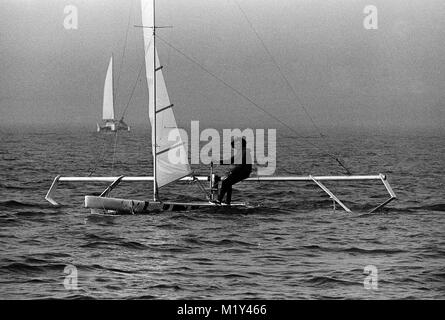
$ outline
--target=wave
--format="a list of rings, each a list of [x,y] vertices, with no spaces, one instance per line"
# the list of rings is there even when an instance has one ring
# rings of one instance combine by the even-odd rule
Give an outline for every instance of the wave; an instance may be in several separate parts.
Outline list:
[[[159,284],[155,285],[149,287],[152,289],[172,289],[176,291],[178,290],[182,290],[183,289],[179,286],[175,284]]]
[[[46,253],[39,253],[33,254],[34,258],[36,259],[40,258],[46,260],[48,260],[56,258],[70,258],[71,256],[70,254],[58,252],[48,252]]]
[[[141,295],[143,296],[129,297],[124,299],[128,300],[132,300],[136,299],[137,300],[150,300],[159,299],[159,297],[152,295]]]
[[[0,206],[7,208],[24,208],[35,207],[40,205],[42,204],[37,204],[29,203],[13,200],[7,200],[5,201],[0,201]]]
[[[141,243],[134,241],[128,241],[121,244],[120,245],[126,248],[140,250],[148,249],[149,248],[145,245]]]
[[[182,230],[182,227],[179,225],[172,223],[169,222],[165,223],[161,223],[156,226],[157,228],[161,228],[169,230]]]
[[[90,266],[89,267],[89,268],[93,268],[97,270],[97,269],[101,270],[110,271],[114,273],[129,274],[134,274],[138,271],[133,271],[125,270],[117,268],[106,267],[98,264],[94,264]]]
[[[327,276],[314,276],[304,281],[308,283],[319,286],[325,286],[342,284],[343,285],[351,285],[349,286],[356,285],[360,285],[362,284],[356,282],[339,279]]]
[[[443,203],[438,203],[440,204],[424,205],[417,206],[397,207],[386,207],[382,210],[386,213],[402,213],[406,214],[413,213],[417,213],[420,211],[432,211],[445,212],[445,204]]]
[[[27,214],[25,213],[34,214],[54,214],[59,213],[61,212],[59,208],[51,207],[49,204],[40,202],[29,202],[14,200],[8,200],[4,201],[0,201],[0,208],[8,210],[9,209],[25,209],[29,210],[32,209],[36,209],[40,211],[32,211],[18,212],[16,213],[23,214]]]
[[[52,264],[47,264],[49,263],[37,265],[28,263],[14,262],[7,265],[1,267],[2,272],[7,271],[14,273],[29,275],[30,274],[34,274],[45,273],[49,271],[58,271],[62,272],[66,266],[66,264],[58,264],[60,263]]]
[[[123,247],[129,249],[140,250],[144,250],[149,248],[145,245],[141,243],[134,241],[129,241],[119,242],[115,241],[99,240],[101,241],[95,240],[82,245],[79,247],[86,248],[97,248],[113,246],[118,246]]]
[[[57,208],[53,209],[47,209],[43,210],[27,211],[29,210],[24,211],[20,211],[15,213],[16,216],[28,217],[32,217],[48,215],[59,215],[64,213]],[[42,222],[44,221],[46,220],[42,220]]]
[[[317,250],[327,252],[341,252],[352,253],[375,254],[395,254],[407,252],[404,250],[395,248],[391,249],[376,248],[374,249],[368,249],[356,247],[348,247],[344,248],[338,247],[327,247],[316,245],[305,245],[307,246],[302,246],[303,248],[311,250]]]
[[[367,249],[355,247],[350,247],[352,248],[347,248],[341,251],[357,253],[377,254],[390,254],[403,253],[407,251],[400,249]]]
[[[39,273],[44,271],[43,267],[34,265],[32,265],[25,263],[14,262],[2,267],[3,272],[5,270],[15,273],[27,273],[25,274],[31,273],[35,273],[35,272]]]
[[[440,204],[427,205],[410,208],[411,209],[419,210],[436,211],[445,212],[445,203],[438,203]]]
[[[88,240],[100,241],[103,240],[111,242],[115,242],[124,240],[124,238],[111,236],[104,236],[98,235],[91,233],[87,233],[89,234],[85,234],[85,238]]]
[[[37,190],[40,188],[37,186],[23,185],[19,186],[2,183],[0,183],[0,188],[2,188],[8,190],[16,190],[20,191],[25,190]]]
[[[226,274],[220,275],[224,278],[228,278],[230,279],[237,278],[249,278],[249,276],[245,275],[243,275],[235,273],[228,273],[230,274]]]
[[[231,245],[236,246],[255,246],[255,244],[243,241],[230,239],[220,239],[222,240],[217,240],[213,241],[209,240],[203,241],[203,243],[218,246],[227,246]]]

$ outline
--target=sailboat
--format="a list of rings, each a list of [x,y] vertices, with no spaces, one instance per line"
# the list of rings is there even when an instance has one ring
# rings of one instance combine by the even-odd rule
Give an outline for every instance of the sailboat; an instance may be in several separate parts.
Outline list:
[[[199,176],[193,175],[184,148],[184,143],[180,138],[175,141],[171,141],[167,138],[169,133],[178,129],[172,105],[170,101],[156,48],[156,37],[155,0],[141,0],[142,18],[145,50],[145,67],[149,96],[148,100],[152,137],[153,176],[79,177],[56,176],[45,198],[53,205],[58,205],[53,196],[58,184],[62,182],[107,182],[111,184],[98,196],[85,195],[84,207],[91,209],[91,213],[110,214],[149,214],[162,211],[176,211],[193,210],[197,208],[223,206],[212,201],[217,197],[220,183],[224,178],[215,174],[211,164],[209,175]],[[280,183],[305,182],[312,182],[328,195],[332,200],[334,207],[338,205],[347,212],[353,212],[322,182],[329,181],[367,181],[374,180],[381,181],[390,197],[369,212],[375,212],[397,198],[384,174],[376,174],[374,175],[360,175],[326,176],[309,175],[305,176],[256,176],[245,179],[242,183],[264,181]],[[160,197],[159,190],[169,183],[196,182],[202,186],[201,182],[208,183],[208,189],[203,188],[206,193],[206,198],[201,201],[182,202],[165,200]],[[122,182],[153,182],[153,194],[151,200],[140,200],[109,197],[110,192]],[[171,163],[167,155],[169,150],[175,150],[184,157],[178,163]],[[247,202],[232,202],[229,207],[249,207]]]
[[[103,101],[102,124],[97,123],[97,132],[115,132],[118,130],[123,130],[130,131],[130,128],[122,119],[118,120],[115,118],[114,107],[114,92],[113,69],[113,56],[111,56],[110,59],[106,75],[104,86]]]

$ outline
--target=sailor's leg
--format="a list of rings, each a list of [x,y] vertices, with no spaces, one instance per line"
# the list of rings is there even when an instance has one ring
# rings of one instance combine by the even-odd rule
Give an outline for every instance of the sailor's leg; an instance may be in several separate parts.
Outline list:
[[[230,204],[231,202],[232,190],[232,186],[231,184],[228,188],[226,195],[226,204]]]
[[[238,170],[236,169],[231,172],[227,178],[222,181],[222,183],[220,193],[218,199],[221,202],[225,194],[227,193],[226,198],[226,203],[230,204],[231,200],[232,190],[232,185],[233,185],[243,180],[249,176],[250,172],[246,172],[242,170]]]
[[[232,173],[230,175],[222,181],[220,192],[217,200],[221,202],[225,194],[230,190],[230,194],[231,192],[234,177]]]

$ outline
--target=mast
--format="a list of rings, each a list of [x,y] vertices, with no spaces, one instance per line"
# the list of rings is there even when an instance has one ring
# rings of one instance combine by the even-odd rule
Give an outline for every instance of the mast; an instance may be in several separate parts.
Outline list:
[[[169,141],[168,136],[172,130],[178,130],[176,121],[173,110],[173,105],[170,101],[168,94],[166,85],[157,53],[157,48],[155,42],[157,39],[156,34],[159,28],[164,28],[157,25],[154,12],[156,0],[141,0],[142,19],[144,38],[145,58],[145,67],[149,97],[148,101],[149,113],[149,117],[151,125],[151,134],[153,170],[153,197],[154,201],[159,201],[159,189],[168,184],[184,177],[191,173],[190,167],[186,155],[184,144],[179,136],[175,141]],[[175,149],[182,157],[180,163],[172,163],[169,158],[170,150]]]
[[[111,74],[112,82],[112,91],[113,107],[112,105],[113,111],[113,120],[115,120],[114,111],[115,95],[114,77],[114,61],[113,52],[111,56],[112,66]]]
[[[153,32],[153,100],[154,98],[153,105],[153,112],[152,116],[153,120],[152,129],[152,143],[153,165],[153,200],[158,202],[158,195],[157,172],[157,167],[156,154],[157,150],[156,146],[157,140],[156,131],[156,115],[157,111],[156,100],[156,93],[157,89],[156,80],[156,42],[155,44],[156,36],[155,13],[155,0],[153,0],[153,28],[152,26]]]

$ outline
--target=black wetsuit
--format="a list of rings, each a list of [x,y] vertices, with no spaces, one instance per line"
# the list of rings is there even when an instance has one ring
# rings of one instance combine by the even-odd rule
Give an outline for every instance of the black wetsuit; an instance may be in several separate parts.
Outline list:
[[[246,161],[246,154],[247,152],[246,148],[242,148],[242,164],[235,164],[235,160],[234,161],[235,156],[231,158],[230,164],[234,164],[236,165],[230,172],[226,178],[222,182],[221,189],[217,200],[221,202],[226,193],[226,204],[230,204],[231,200],[232,190],[232,185],[233,185],[249,177],[252,171],[252,165],[251,161]],[[220,164],[224,164],[222,159]]]

